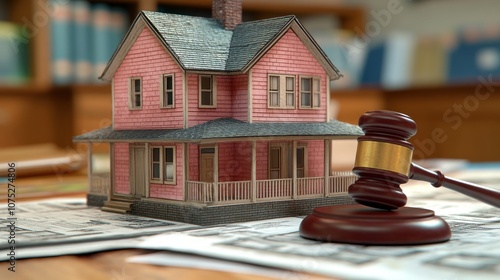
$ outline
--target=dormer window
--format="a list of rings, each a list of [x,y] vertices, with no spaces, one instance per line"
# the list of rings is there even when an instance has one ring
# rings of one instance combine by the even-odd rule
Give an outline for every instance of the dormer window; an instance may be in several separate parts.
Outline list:
[[[211,75],[200,75],[199,78],[199,107],[202,108],[215,108],[216,106],[216,90],[215,92],[216,86],[215,87],[216,82],[215,77]]]
[[[131,78],[130,81],[130,86],[129,90],[130,94],[129,99],[129,108],[132,109],[142,109],[142,80],[139,76],[135,78]]]

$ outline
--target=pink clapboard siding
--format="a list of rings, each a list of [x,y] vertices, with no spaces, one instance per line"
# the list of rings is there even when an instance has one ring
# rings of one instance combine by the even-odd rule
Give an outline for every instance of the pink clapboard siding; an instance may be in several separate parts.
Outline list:
[[[189,177],[189,181],[199,181],[199,146],[195,144],[188,144],[188,151],[189,151],[188,155]]]
[[[158,198],[176,200],[184,200],[184,189],[183,172],[184,168],[183,157],[183,148],[182,144],[164,143],[154,144],[149,147],[162,146],[176,146],[176,184],[167,184],[149,183],[149,197],[154,198]]]
[[[227,143],[218,143],[219,163],[218,161],[219,169],[219,182],[238,181],[247,181],[251,179],[251,142],[231,142]],[[189,144],[189,181],[199,181],[199,146],[195,144]]]
[[[252,114],[254,122],[322,122],[326,121],[327,104],[327,85],[330,81],[325,71],[306,47],[291,29],[252,67]],[[295,75],[295,86],[296,92],[295,109],[276,109],[268,108],[268,74],[289,75]],[[308,77],[320,77],[321,89],[320,109],[299,109],[300,99],[299,82],[301,76]]]
[[[114,176],[114,192],[120,194],[130,194],[130,183],[129,179],[130,175],[129,158],[130,158],[129,145],[128,143],[115,143],[114,146],[114,152],[113,150],[114,156],[113,166]]]
[[[256,179],[259,180],[267,180],[269,176],[267,175],[269,174],[268,169],[268,160],[269,142],[259,141],[256,146]]]
[[[113,78],[114,88],[114,129],[148,129],[183,128],[183,105],[182,101],[183,85],[183,74],[180,67],[176,63],[168,52],[160,44],[157,39],[147,27],[145,27],[125,57]],[[163,74],[174,74],[174,102],[175,108],[160,108],[160,83]],[[141,77],[143,86],[142,89],[142,109],[138,110],[129,110],[129,92],[130,78]]]
[[[215,79],[216,95],[216,106],[213,108],[199,108],[199,74],[187,74],[188,79],[188,126],[191,127],[214,119],[232,117],[233,115],[232,92],[233,92],[232,83],[233,76],[226,76],[214,75]]]
[[[251,179],[251,144],[246,142],[232,142],[228,143],[218,143],[219,155],[219,182],[236,181],[247,181]]]
[[[320,177],[324,176],[325,171],[324,170],[324,140],[315,140],[313,141],[307,141],[308,159],[308,170],[307,177]]]
[[[233,113],[232,117],[239,120],[244,121],[248,121],[248,75],[240,75],[236,76],[232,76],[232,86],[233,90],[232,101],[232,109]]]

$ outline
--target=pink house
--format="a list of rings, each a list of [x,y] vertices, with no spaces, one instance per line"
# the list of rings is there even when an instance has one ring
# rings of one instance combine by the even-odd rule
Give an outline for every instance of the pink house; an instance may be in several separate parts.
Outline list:
[[[329,119],[330,82],[342,76],[313,39],[294,16],[289,16],[241,23],[241,1],[218,0],[213,2],[213,19],[144,11],[139,14],[108,64],[101,78],[112,83],[113,109],[113,126],[75,137],[73,141],[87,143],[92,157],[92,143],[110,143],[111,169],[109,183],[103,185],[98,176],[89,172],[90,180],[89,205],[103,205],[104,210],[115,211],[201,224],[211,224],[283,216],[307,214],[313,207],[336,203],[351,203],[345,191],[354,178],[351,173],[340,174],[331,172],[331,140],[352,139],[362,134],[358,127]]]

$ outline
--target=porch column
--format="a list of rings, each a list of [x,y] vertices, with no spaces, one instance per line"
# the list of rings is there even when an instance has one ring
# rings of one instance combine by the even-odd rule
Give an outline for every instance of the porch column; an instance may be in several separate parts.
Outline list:
[[[150,197],[150,169],[149,171],[150,166],[149,161],[150,147],[149,143],[145,143],[144,146],[144,151],[145,149],[144,156],[144,161],[146,164],[144,165],[145,183],[145,197]]]
[[[327,197],[329,196],[329,181],[331,164],[330,160],[331,148],[331,141],[333,140],[324,140],[324,190],[324,196]]]
[[[219,164],[218,166],[219,157],[218,144],[215,144],[214,153],[214,161],[213,166],[214,164],[213,185],[213,200],[214,204],[217,204],[218,202],[218,189],[219,169]]]
[[[108,195],[108,201],[110,201],[112,199],[114,187],[115,180],[114,179],[114,143],[110,143],[110,177]]]
[[[297,142],[295,139],[292,143],[292,188],[292,199],[296,199],[297,197]]]
[[[188,145],[187,143],[183,143],[182,145],[183,149],[183,164],[184,164],[183,168],[184,172],[183,173],[183,193],[184,201],[187,201],[188,197],[188,193],[189,169],[189,156]]]
[[[91,193],[92,191],[92,176],[93,172],[92,155],[92,144],[90,141],[87,145],[88,149],[87,150],[87,166],[88,184],[88,193]]]
[[[257,197],[256,188],[256,142],[254,139],[251,143],[251,152],[252,150],[251,159],[251,200],[252,202],[256,202],[256,195]]]

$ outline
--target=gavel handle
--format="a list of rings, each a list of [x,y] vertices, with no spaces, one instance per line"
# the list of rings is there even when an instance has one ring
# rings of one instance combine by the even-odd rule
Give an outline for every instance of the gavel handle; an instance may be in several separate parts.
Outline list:
[[[431,171],[413,163],[411,164],[409,178],[421,181],[425,181],[431,183],[435,188],[442,186],[478,200],[493,206],[500,208],[500,191],[486,187],[463,181],[446,177],[439,171]]]

